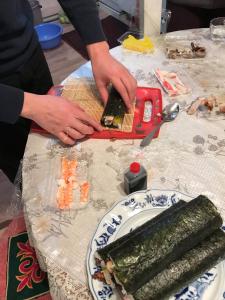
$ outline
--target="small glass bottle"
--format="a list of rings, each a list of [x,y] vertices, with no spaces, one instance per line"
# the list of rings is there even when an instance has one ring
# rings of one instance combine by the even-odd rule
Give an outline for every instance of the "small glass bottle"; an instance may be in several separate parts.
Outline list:
[[[131,162],[129,169],[125,172],[124,177],[124,189],[126,193],[127,195],[136,191],[143,190],[147,189],[147,172],[144,167],[140,165],[141,164],[137,162],[133,162],[132,164]]]

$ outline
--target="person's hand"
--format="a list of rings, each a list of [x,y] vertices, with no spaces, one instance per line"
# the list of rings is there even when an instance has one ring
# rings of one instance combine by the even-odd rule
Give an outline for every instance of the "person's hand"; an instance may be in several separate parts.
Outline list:
[[[120,94],[124,101],[128,109],[131,109],[133,100],[134,102],[137,84],[135,79],[125,67],[114,58],[113,58],[109,52],[108,44],[105,42],[98,42],[100,43],[91,44],[87,46],[88,53],[91,60],[93,72],[97,87],[99,91],[101,98],[106,103],[108,96],[108,90],[107,88],[110,82]]]
[[[54,135],[59,138],[62,142],[66,144],[73,145],[75,140],[84,138],[87,135],[93,134],[94,130],[101,131],[102,129],[101,125],[95,121],[77,105],[67,100],[62,97],[46,95],[37,95],[28,93],[24,93],[24,103],[22,111],[21,116],[28,118],[36,122],[40,126],[50,133]]]

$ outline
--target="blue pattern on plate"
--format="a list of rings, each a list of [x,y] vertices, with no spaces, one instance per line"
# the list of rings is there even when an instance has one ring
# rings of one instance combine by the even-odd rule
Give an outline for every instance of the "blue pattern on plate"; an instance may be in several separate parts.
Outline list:
[[[121,204],[124,206],[128,207],[132,210],[138,209],[142,209],[148,206],[155,207],[163,207],[170,206],[174,204],[180,200],[181,199],[177,198],[176,194],[174,194],[170,196],[163,194],[159,196],[154,196],[150,193],[151,194],[147,194],[144,198],[144,200],[138,200],[140,201],[134,200],[136,199],[132,197],[123,203]]]
[[[216,268],[214,268],[209,272],[207,272],[197,280],[177,293],[174,297],[175,300],[198,300],[202,299],[202,297],[207,287],[215,280],[216,276]],[[101,298],[99,299],[105,300],[110,299],[113,294],[112,288],[108,285],[104,285],[102,290],[98,290],[97,294]],[[225,293],[224,291],[223,297],[225,300]],[[100,269],[96,270],[96,272]]]
[[[113,293],[112,288],[110,286],[106,285],[104,285],[101,291],[100,289],[98,292],[99,299],[104,300],[106,300],[112,297]]]
[[[201,299],[206,288],[215,280],[216,274],[216,268],[214,268],[209,272],[207,272],[194,282],[187,287],[183,289],[175,295],[175,299],[178,300],[197,300]]]
[[[122,220],[122,216],[120,215],[113,217],[111,221],[104,224],[103,227],[107,228],[106,229],[106,231],[101,234],[96,240],[95,238],[96,245],[98,249],[103,247],[107,245],[108,241],[113,234],[117,231],[119,225],[121,224]]]

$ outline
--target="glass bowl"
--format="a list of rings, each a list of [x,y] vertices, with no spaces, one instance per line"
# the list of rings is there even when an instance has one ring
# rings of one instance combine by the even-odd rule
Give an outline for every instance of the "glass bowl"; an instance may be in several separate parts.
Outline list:
[[[212,19],[210,22],[210,36],[213,41],[224,41],[225,43],[225,17],[217,17],[219,18]]]

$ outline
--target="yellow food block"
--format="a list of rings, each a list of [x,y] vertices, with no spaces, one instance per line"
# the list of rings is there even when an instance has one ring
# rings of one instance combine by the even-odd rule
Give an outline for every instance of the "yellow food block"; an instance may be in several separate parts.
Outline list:
[[[142,39],[136,39],[134,36],[130,35],[122,42],[123,47],[127,49],[144,53],[153,52],[154,50],[154,46],[152,42],[148,36],[144,36],[144,38]]]

